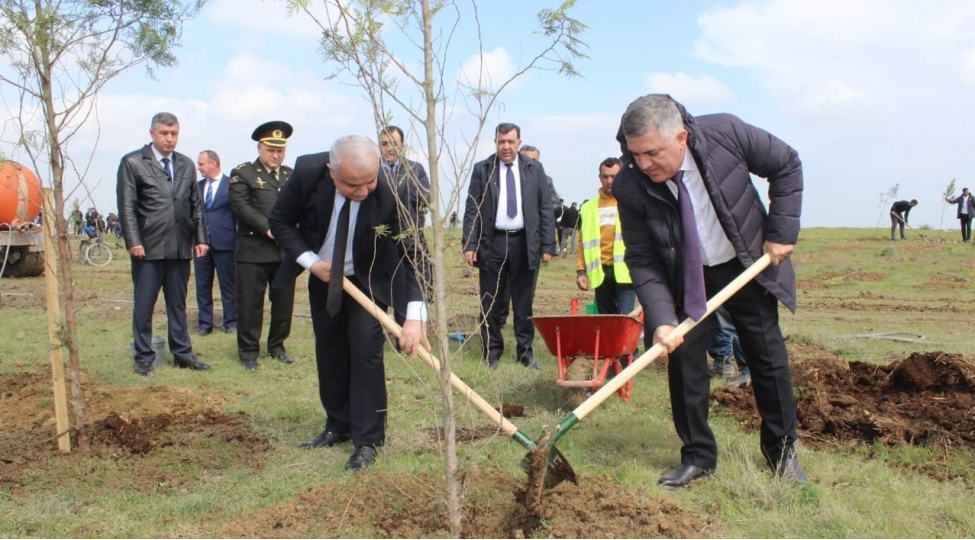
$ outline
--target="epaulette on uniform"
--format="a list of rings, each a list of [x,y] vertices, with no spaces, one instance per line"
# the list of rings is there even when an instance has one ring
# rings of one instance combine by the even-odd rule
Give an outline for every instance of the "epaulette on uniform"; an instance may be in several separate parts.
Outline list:
[[[246,166],[251,165],[251,162],[245,162],[236,166],[233,170],[236,171],[236,170]]]

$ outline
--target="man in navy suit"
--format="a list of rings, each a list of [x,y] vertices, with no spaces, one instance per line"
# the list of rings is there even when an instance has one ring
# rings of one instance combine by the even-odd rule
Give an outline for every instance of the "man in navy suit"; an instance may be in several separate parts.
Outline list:
[[[291,180],[284,184],[267,220],[272,234],[289,256],[282,263],[272,286],[292,282],[303,268],[310,270],[308,289],[315,340],[320,399],[328,417],[322,433],[300,445],[302,449],[329,447],[351,440],[355,448],[344,468],[353,472],[371,466],[385,440],[387,401],[383,357],[384,331],[372,313],[343,292],[341,280],[347,279],[383,309],[390,305],[393,274],[405,255],[413,250],[413,235],[402,234],[397,199],[388,182],[379,180],[380,160],[377,144],[362,136],[346,136],[336,141],[328,152],[298,157]],[[395,292],[407,300],[407,312],[399,345],[405,354],[416,354],[418,345],[429,347],[425,334],[426,307],[415,272],[404,272],[403,290]]]
[[[213,150],[205,150],[198,156],[197,167],[203,178],[198,183],[204,206],[205,218],[210,241],[207,253],[202,256],[194,258],[198,311],[199,336],[205,336],[213,332],[213,303],[212,292],[214,273],[218,276],[223,310],[223,328],[228,333],[236,332],[237,325],[235,245],[237,230],[237,222],[230,205],[229,188],[229,177],[222,174],[219,156]]]

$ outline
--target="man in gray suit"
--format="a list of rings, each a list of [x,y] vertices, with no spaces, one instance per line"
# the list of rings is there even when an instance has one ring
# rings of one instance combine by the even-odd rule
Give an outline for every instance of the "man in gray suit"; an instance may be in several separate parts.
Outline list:
[[[529,319],[532,315],[532,303],[541,260],[548,263],[555,254],[554,221],[551,204],[551,195],[541,163],[520,154],[517,149],[521,146],[520,128],[514,124],[502,123],[496,129],[496,154],[474,165],[470,182],[464,217],[464,257],[468,265],[478,266],[481,307],[482,360],[492,369],[497,368],[505,345],[501,334],[504,293],[510,292],[517,345],[516,358],[520,364],[535,369],[540,369],[533,356],[534,327]]]
[[[194,163],[189,157],[175,152],[179,131],[178,119],[172,113],[160,112],[153,117],[150,129],[151,143],[122,157],[117,175],[117,201],[126,247],[130,255],[134,288],[133,326],[136,372],[144,377],[152,374],[155,354],[151,347],[153,309],[160,290],[164,293],[168,322],[169,345],[176,367],[207,371],[211,367],[194,356],[187,327],[186,300],[191,258],[204,256],[208,250],[208,240],[204,218],[204,210],[196,180]]]

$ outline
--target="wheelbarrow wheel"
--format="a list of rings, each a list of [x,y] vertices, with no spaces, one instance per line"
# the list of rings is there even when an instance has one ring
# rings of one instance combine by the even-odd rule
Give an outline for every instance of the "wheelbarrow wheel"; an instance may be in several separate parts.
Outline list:
[[[566,380],[571,381],[584,381],[592,379],[593,362],[593,358],[576,358],[569,363],[566,368]],[[565,387],[563,395],[564,402],[569,409],[574,409],[587,399],[590,394],[589,389],[584,387]]]

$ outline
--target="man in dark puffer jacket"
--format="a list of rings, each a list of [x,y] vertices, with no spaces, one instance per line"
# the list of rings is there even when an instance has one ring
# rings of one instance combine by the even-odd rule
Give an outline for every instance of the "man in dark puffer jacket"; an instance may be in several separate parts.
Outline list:
[[[772,265],[725,303],[750,363],[755,399],[762,417],[761,449],[776,476],[802,484],[808,480],[795,454],[796,408],[786,348],[779,326],[777,301],[795,310],[795,276],[789,257],[798,238],[803,183],[801,163],[795,150],[768,133],[725,113],[694,118],[667,95],[647,95],[633,102],[623,116],[619,137],[624,156],[622,168],[614,183],[626,251],[625,260],[645,314],[645,332],[656,343],[662,343],[669,353],[669,381],[675,428],[683,443],[680,467],[660,477],[659,484],[675,489],[714,472],[717,462],[716,440],[708,424],[709,380],[706,353],[711,320],[698,325],[683,338],[667,336],[688,312],[684,297],[684,236],[675,180],[678,171],[693,209],[700,247],[704,286],[710,298],[765,253],[771,254]],[[769,179],[770,211],[766,212],[749,173]]]

